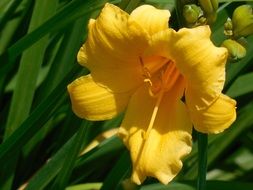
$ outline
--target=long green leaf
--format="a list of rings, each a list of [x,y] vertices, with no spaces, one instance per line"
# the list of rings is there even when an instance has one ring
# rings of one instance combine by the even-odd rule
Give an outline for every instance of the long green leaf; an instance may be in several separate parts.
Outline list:
[[[103,185],[101,188],[101,190],[113,189],[117,190],[116,189],[120,188],[120,186],[122,182],[122,180],[128,176],[126,175],[129,175],[131,167],[131,162],[129,154],[126,150],[121,156],[111,171],[107,176],[107,177],[104,181]]]
[[[72,177],[71,182],[72,184],[76,184],[82,181],[94,172],[95,172],[95,176],[99,176],[101,173],[99,169],[105,167],[105,164],[109,164],[114,157],[118,158],[118,157],[124,149],[124,145],[120,139],[114,136],[108,139],[107,139],[101,143],[95,148],[88,152],[78,159],[74,170],[71,179]],[[103,160],[103,162],[100,161]]]
[[[20,65],[18,73],[16,86],[14,92],[11,104],[10,111],[8,115],[7,124],[5,128],[4,139],[5,140],[12,134],[27,117],[29,114],[31,105],[33,100],[33,96],[35,92],[37,77],[41,65],[43,60],[43,56],[47,43],[46,37],[40,40],[24,53],[21,59]],[[50,15],[54,13],[56,6],[56,0],[39,0],[36,1],[28,31],[29,32],[36,28],[47,19]],[[7,179],[1,179],[6,182],[2,182],[0,187],[3,189],[11,189],[12,183],[12,179],[15,174],[15,158],[9,167],[5,171],[2,169],[6,174]],[[8,7],[7,14],[18,6],[18,1],[12,1]],[[5,17],[3,17],[0,23],[0,27],[6,22],[7,22]]]
[[[253,72],[247,74],[239,76],[235,81],[230,87],[227,92],[228,95],[234,98],[237,97],[253,92]]]
[[[81,149],[84,139],[87,139],[87,131],[90,126],[91,126],[92,122],[84,121],[83,125],[80,128],[75,139],[75,142],[71,148],[68,153],[69,156],[66,156],[64,160],[63,166],[58,175],[51,189],[53,190],[56,189],[64,189],[66,186],[69,180],[69,178],[71,174],[74,167],[75,160],[76,160],[81,150]]]
[[[67,85],[73,78],[80,68],[80,66],[76,65],[73,68],[62,81],[46,99],[42,102],[20,126],[4,143],[0,145],[0,163],[6,163],[11,156],[12,158],[12,154],[16,152],[19,152],[22,147],[29,141],[31,137],[35,135],[37,131],[41,128],[50,117],[57,108],[58,103],[61,99],[65,97],[66,93],[66,87]]]
[[[26,190],[37,190],[44,189],[48,184],[58,173],[62,167],[64,162],[63,158],[67,157],[69,152],[70,152],[75,143],[75,141],[77,134],[74,134],[61,149],[53,156],[47,164],[42,167],[36,175],[32,177],[32,178],[28,183]]]
[[[90,13],[91,12],[103,6],[106,1],[96,0],[89,0],[85,1],[81,0],[73,0],[67,5],[63,8],[50,19],[43,24],[28,35],[25,36],[13,45],[4,53],[0,56],[1,61],[2,60],[6,60],[10,62],[11,63],[0,70],[0,74],[10,70],[13,67],[14,63],[14,59],[19,55],[26,49],[50,32],[56,31],[66,26],[80,17]],[[112,0],[108,2],[115,3],[119,2],[119,0]]]
[[[2,12],[1,10],[0,19],[0,28],[4,28],[3,27],[7,22],[12,15],[15,10],[22,1],[14,0],[12,0],[8,2],[7,6],[5,6],[5,8]]]
[[[39,90],[38,97],[37,95],[36,99],[39,100],[48,95],[55,87],[61,80],[63,75],[65,75],[71,68],[73,64],[77,64],[75,62],[78,50],[79,50],[84,37],[84,33],[89,17],[85,17],[77,20],[74,24],[71,24],[64,34],[64,36],[60,47],[54,58],[52,65],[48,74],[47,77],[42,85]]]
[[[76,56],[77,52],[80,47],[80,43],[83,38],[81,34],[82,34],[87,22],[88,18],[82,18],[78,20],[72,25],[70,25],[70,28],[66,31],[55,56],[52,56],[52,65],[49,65],[50,69],[48,74],[44,81],[37,92],[36,91],[36,95],[33,106],[34,104],[35,108],[43,99],[49,95],[52,91],[61,81],[63,76],[67,74],[71,69],[74,63],[75,65]],[[47,129],[39,131],[41,132],[29,142],[29,146],[24,146],[24,150],[26,154],[33,150],[36,143],[34,143],[42,140],[45,136],[47,132]],[[70,128],[64,125],[63,128]],[[54,41],[51,42],[54,43]]]
[[[86,184],[80,184],[67,187],[66,190],[97,190],[101,188],[102,184],[103,183],[90,183]]]
[[[224,182],[226,181],[207,181],[207,186],[206,190],[248,190],[253,189],[253,184],[251,183],[235,182],[237,181],[231,182],[233,181]],[[186,181],[184,182],[180,182],[182,183],[177,182],[166,185],[158,184],[146,185],[140,188],[140,190],[194,190],[193,184],[196,182],[192,181]]]
[[[70,149],[73,145],[74,141],[76,135],[75,135],[55,154],[47,164],[43,166],[29,182],[27,188],[26,186],[26,190],[37,190],[45,188],[50,182],[59,172],[63,166],[64,161],[64,157],[68,156]],[[118,151],[119,146],[115,146],[115,144],[119,144],[119,140],[114,137],[107,140],[98,146],[98,147],[87,153],[80,158],[82,161],[81,165],[84,167],[80,172],[83,174],[88,173],[89,168],[95,168],[97,164],[93,164],[100,160],[102,160],[110,155],[111,151]]]
[[[9,137],[19,126],[27,117],[29,114],[35,91],[36,87],[36,83],[38,75],[41,65],[43,61],[43,57],[47,43],[47,38],[45,37],[39,41],[27,50],[24,53],[21,59],[20,66],[18,72],[17,80],[12,100],[10,111],[8,116],[7,125],[5,129],[5,139]],[[40,25],[52,15],[55,11],[57,5],[56,0],[38,0],[35,5],[31,21],[29,27],[28,33],[32,31]]]

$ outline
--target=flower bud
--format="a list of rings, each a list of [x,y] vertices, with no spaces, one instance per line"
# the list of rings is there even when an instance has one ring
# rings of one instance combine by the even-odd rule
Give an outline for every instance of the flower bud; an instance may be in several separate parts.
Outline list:
[[[216,12],[218,8],[218,0],[199,0],[199,3],[204,12],[204,16],[206,17],[209,24],[214,22],[215,21],[217,16]]]
[[[232,21],[229,17],[226,22],[224,24],[224,34],[227,36],[232,36],[233,34],[233,26]]]
[[[237,7],[233,13],[232,19],[233,27],[233,34],[235,38],[243,37],[253,34],[253,20],[252,7],[249,5],[244,5]]]
[[[239,59],[242,59],[246,54],[246,50],[241,44],[234,40],[228,39],[224,41],[223,42],[221,46],[225,47],[228,50],[230,58],[235,61]]]
[[[192,5],[185,5],[183,9],[183,14],[184,18],[188,25],[189,24],[193,24],[197,22],[201,11],[199,7],[196,5],[194,4],[190,4]]]

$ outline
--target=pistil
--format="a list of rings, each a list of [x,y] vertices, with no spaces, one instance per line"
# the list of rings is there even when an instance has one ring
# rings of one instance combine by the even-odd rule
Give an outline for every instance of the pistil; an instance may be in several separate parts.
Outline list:
[[[145,134],[144,134],[143,138],[145,141],[148,137],[153,127],[158,111],[160,104],[164,94],[164,89],[161,89],[159,93],[158,98],[157,98],[155,106],[153,111],[152,114],[148,127]]]

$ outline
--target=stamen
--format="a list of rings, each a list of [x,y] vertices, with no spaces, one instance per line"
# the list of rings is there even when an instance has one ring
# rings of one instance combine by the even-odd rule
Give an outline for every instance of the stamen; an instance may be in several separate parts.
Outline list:
[[[157,95],[160,90],[160,84],[158,85],[154,85],[151,79],[151,77],[152,77],[150,72],[148,68],[145,67],[141,57],[140,58],[139,57],[142,68],[144,80],[143,79],[144,83],[148,83],[149,87],[148,86],[149,95],[152,97],[157,97]]]

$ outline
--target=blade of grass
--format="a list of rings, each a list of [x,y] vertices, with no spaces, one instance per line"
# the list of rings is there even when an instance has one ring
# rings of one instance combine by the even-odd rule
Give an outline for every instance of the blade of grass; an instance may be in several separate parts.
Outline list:
[[[65,157],[62,169],[60,170],[58,175],[51,189],[53,190],[56,189],[65,189],[65,188],[67,185],[74,166],[75,161],[79,154],[84,140],[85,139],[87,138],[87,130],[92,124],[92,122],[84,121],[76,135],[75,142],[72,146],[68,153],[69,156],[67,156]]]
[[[27,50],[24,53],[21,59],[20,66],[18,71],[17,80],[13,96],[5,130],[4,139],[7,139],[19,126],[27,117],[29,114],[35,91],[37,78],[43,59],[44,52],[46,48],[48,39],[45,37],[39,41]],[[28,32],[32,31],[40,25],[46,20],[55,12],[57,1],[53,0],[40,0],[36,1],[31,21],[29,27]]]
[[[114,189],[118,189],[122,182],[130,172],[131,166],[131,162],[129,154],[127,150],[125,150],[115,165],[107,176],[102,185],[101,190]]]
[[[42,167],[29,181],[26,190],[34,190],[45,189],[45,188],[59,172],[61,169],[63,165],[64,161],[63,157],[65,157],[69,156],[69,152],[71,147],[73,146],[74,140],[77,136],[75,134],[50,160],[47,164]],[[111,151],[118,151],[118,146],[115,146],[115,144],[119,145],[118,141],[119,142],[117,138],[110,138],[101,144],[95,149],[87,153],[81,157],[82,159],[82,164],[84,164],[84,168],[81,172],[83,173],[81,174],[87,174],[92,167],[92,169],[96,168],[97,164],[91,164],[93,163],[97,163],[100,159],[100,161],[111,156],[110,155]]]
[[[65,33],[60,47],[54,59],[51,67],[46,79],[40,88],[37,97],[36,96],[37,101],[42,99],[50,93],[61,80],[64,75],[70,70],[73,64],[77,64],[75,62],[78,50],[80,49],[84,36],[84,31],[88,22],[89,18],[85,16],[84,18],[81,18],[77,20],[74,24],[69,26]]]
[[[227,92],[228,95],[233,98],[241,96],[248,93],[252,93],[253,91],[253,84],[252,86],[253,80],[253,72],[247,74],[239,76],[235,81],[230,87]]]
[[[35,91],[36,83],[39,70],[43,60],[43,56],[47,43],[46,37],[40,40],[24,53],[21,59],[20,65],[17,78],[17,82],[15,88],[11,104],[10,111],[8,115],[7,124],[5,128],[4,137],[5,141],[19,126],[27,117],[29,115],[30,109]],[[46,0],[40,0],[36,1],[31,20],[28,31],[29,32],[36,28],[42,23],[55,11],[56,5],[56,1]],[[18,160],[18,156],[19,155],[15,154],[15,160],[13,157],[11,164],[3,171],[2,171],[7,179],[2,178],[3,182],[0,186],[3,189],[12,189],[12,182],[15,175],[16,161]],[[10,9],[15,8],[19,4],[13,3],[8,8]],[[4,20],[1,21],[4,22]]]
[[[77,134],[76,134],[72,136],[55,155],[51,158],[49,162],[40,169],[39,172],[36,173],[28,183],[26,189],[27,190],[37,190],[44,189],[53,178],[55,177],[62,167],[64,162],[64,159],[61,159],[69,156],[68,154],[73,146],[74,145]]]
[[[56,104],[54,105],[49,103],[50,105],[49,106],[44,104],[41,105],[41,107],[38,107],[39,109],[34,111],[28,119],[24,121],[20,127],[0,146],[0,163],[5,163],[1,165],[0,166],[0,189],[12,189],[13,184],[12,181],[15,174],[16,163],[19,157],[19,154],[22,148],[38,131],[54,114],[59,107],[59,103],[66,99],[66,93],[63,97],[61,93],[60,98],[59,95],[57,101],[52,101]],[[47,111],[42,113],[42,115],[35,115],[41,112],[40,108],[44,111],[43,109],[47,109]],[[48,100],[47,103],[49,102]],[[51,109],[48,108],[53,108]]]
[[[2,54],[7,47],[11,45],[10,44],[14,37],[16,37],[15,32],[16,32],[18,27],[23,19],[27,13],[30,7],[33,0],[24,0],[26,1],[22,1],[22,2],[17,9],[18,9],[19,13],[19,15],[11,20],[9,20],[5,27],[1,29],[0,35],[5,37],[0,37],[0,54]],[[1,103],[3,98],[4,90],[6,84],[8,80],[13,77],[10,75],[6,75],[8,74],[7,72],[3,72],[0,77],[0,105]],[[0,63],[2,68],[5,65],[6,61],[7,60],[1,60],[0,58],[1,62]]]
[[[20,23],[23,19],[32,3],[33,0],[23,0],[18,6],[16,9],[15,16],[9,20],[8,21],[5,26],[1,28],[1,33],[0,31],[1,36],[4,36],[4,38],[0,38],[0,53],[4,53],[3,52],[6,48],[6,47],[10,46],[9,43],[13,37],[13,36],[16,31],[16,30]],[[1,9],[0,12],[2,12]],[[0,6],[1,8],[1,4]]]
[[[76,57],[78,49],[80,48],[80,44],[82,37],[83,29],[85,25],[86,27],[87,19],[89,18],[82,18],[78,20],[74,23],[74,24],[70,26],[70,30],[67,30],[58,51],[54,57],[54,59],[52,65],[46,78],[44,82],[37,92],[36,91],[36,96],[34,102],[34,107],[36,107],[40,102],[42,100],[50,94],[55,87],[59,84],[62,79],[62,76],[66,75],[71,69],[71,68],[75,62]],[[38,138],[34,138],[29,143],[30,146],[25,146],[24,148],[24,152],[28,153],[29,152],[33,149],[35,144],[33,142],[39,141],[37,140],[39,139],[43,139],[43,138],[46,134],[45,132],[41,131],[41,135],[38,136]]]
[[[43,144],[45,140],[48,136],[55,128],[57,126],[58,122],[57,118],[59,117],[57,113],[55,113],[43,126],[43,127],[39,129],[37,133],[33,136],[23,148],[22,150],[22,154],[20,156],[21,158],[19,162],[19,166],[16,171],[16,176],[19,180],[19,185],[23,181],[29,178],[30,178],[36,167],[39,167],[40,165],[47,156],[47,154],[41,155],[41,153],[44,149]],[[54,146],[54,142],[47,147],[50,151],[51,146]],[[24,148],[28,149],[29,147],[29,151],[24,151]]]
[[[212,189],[219,190],[225,190],[223,189],[232,190],[248,190],[253,189],[253,183],[247,183],[236,181],[208,181],[207,184],[207,188],[208,186],[207,190],[214,190]]]
[[[57,108],[57,102],[61,101],[62,99],[66,97],[66,87],[80,69],[79,65],[75,64],[72,69],[62,81],[53,91],[31,114],[21,125],[5,142],[0,145],[0,163],[6,163],[11,156],[12,158],[12,154],[16,152],[19,152],[22,147],[29,141],[31,137],[35,135],[37,132],[45,123],[51,116]]]
[[[102,185],[102,183],[89,183],[85,184],[80,184],[67,187],[66,190],[89,190],[94,189],[92,190],[100,189]]]
[[[9,2],[5,8],[1,13],[0,18],[0,28],[3,28],[4,26],[8,21],[12,15],[14,11],[15,11],[18,6],[22,1],[13,0],[9,1]]]
[[[207,181],[207,190],[248,190],[253,189],[253,183],[246,183],[234,181]],[[149,185],[145,185],[140,188],[140,190],[194,190],[195,188],[193,187],[195,182],[196,181],[184,181],[182,182],[177,182],[171,183],[167,185],[157,184],[159,183]]]
[[[14,61],[17,56],[19,55],[26,49],[43,37],[47,34],[51,32],[59,30],[66,26],[78,18],[87,14],[97,9],[102,7],[106,1],[104,0],[103,1],[99,0],[89,0],[85,1],[81,0],[74,0],[57,12],[53,17],[48,20],[42,25],[29,34],[25,36],[17,42],[10,47],[7,51],[0,55],[0,60],[7,61],[10,63],[4,67],[0,69],[0,74],[5,73],[10,71],[14,65]],[[118,0],[111,0],[109,2],[113,3],[117,3],[120,1]]]
[[[140,190],[195,190],[195,188],[193,186],[182,183],[171,183],[167,185],[164,185],[156,183],[156,184],[145,185],[140,188]]]
[[[113,158],[118,158],[123,150],[124,150],[124,146],[122,142],[118,137],[114,136],[110,138],[105,140],[96,147],[80,157],[77,161],[75,168],[71,177],[71,184],[75,184],[79,183],[84,180],[93,173],[95,173],[95,176],[98,176],[105,167],[112,163]],[[103,160],[103,162],[100,161]]]

